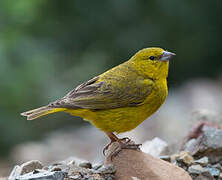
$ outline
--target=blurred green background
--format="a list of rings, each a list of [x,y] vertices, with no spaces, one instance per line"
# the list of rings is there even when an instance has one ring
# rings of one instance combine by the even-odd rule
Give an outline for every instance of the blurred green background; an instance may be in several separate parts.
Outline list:
[[[42,120],[29,122],[19,115],[20,112],[41,106],[64,95],[80,83],[89,79],[126,60],[137,51],[145,47],[159,46],[177,54],[176,58],[171,61],[169,79],[169,88],[177,87],[195,77],[201,77],[216,78],[220,76],[222,71],[221,54],[221,34],[222,0],[209,1],[177,0],[168,1],[162,0],[149,1],[145,0],[108,0],[104,1],[94,0],[68,0],[64,1],[58,0],[49,1],[45,0],[0,0],[0,7],[0,133],[0,156],[4,158],[13,146],[22,142],[42,138],[49,132],[56,129],[73,125],[77,126],[88,124],[80,119],[62,113],[42,118]]]

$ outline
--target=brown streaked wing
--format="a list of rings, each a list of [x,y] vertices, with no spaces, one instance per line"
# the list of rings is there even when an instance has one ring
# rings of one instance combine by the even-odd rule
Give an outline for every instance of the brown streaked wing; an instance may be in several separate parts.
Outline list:
[[[111,80],[121,83],[128,83],[127,87],[122,88],[122,87],[112,85],[117,83],[111,83],[109,78],[109,82],[103,81],[97,82],[100,76],[98,76],[80,85],[70,92],[64,97],[48,105],[51,107],[62,107],[74,109],[79,108],[90,109],[94,109],[98,110],[105,109],[115,108],[131,106],[136,106],[144,101],[149,94],[150,94],[152,90],[152,86],[147,86],[141,82],[142,83],[130,82],[129,84],[129,80],[125,79],[119,79],[115,77]]]

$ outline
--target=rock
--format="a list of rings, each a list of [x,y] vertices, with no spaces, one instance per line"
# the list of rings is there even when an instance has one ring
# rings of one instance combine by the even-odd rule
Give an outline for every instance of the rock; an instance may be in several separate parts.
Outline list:
[[[59,163],[66,164],[71,165],[71,164],[82,167],[87,168],[92,168],[92,165],[89,161],[82,159],[74,157],[70,157],[65,160]]]
[[[165,161],[170,162],[171,162],[171,157],[167,155],[163,156],[159,156],[159,158]]]
[[[32,160],[30,161],[29,161],[25,163],[24,162],[21,166],[22,170],[21,175],[28,173],[35,170],[36,169],[42,169],[43,167],[42,163],[40,161],[36,160]]]
[[[114,164],[108,164],[104,166],[103,166],[100,168],[99,168],[97,172],[101,174],[114,174],[116,172],[116,168],[112,165]]]
[[[93,173],[91,169],[83,168],[75,165],[71,165],[73,166],[70,166],[68,173],[69,175],[73,176],[81,174],[88,175],[94,174]]]
[[[212,167],[219,169],[221,171],[222,171],[222,167],[218,162],[216,165],[215,163]]]
[[[209,172],[204,172],[202,173],[195,178],[194,180],[215,180],[211,175]]]
[[[92,168],[95,170],[97,170],[102,167],[102,164],[94,164]]]
[[[52,172],[55,171],[62,171],[68,173],[70,169],[70,167],[68,165],[64,164],[52,164],[54,165],[49,165],[47,170]]]
[[[208,171],[213,177],[219,177],[220,173],[220,170],[216,168],[212,167],[207,167],[205,168],[207,172]]]
[[[76,180],[80,179],[82,177],[80,175],[76,175],[74,176],[69,176],[69,179]],[[67,178],[67,180],[68,180],[68,179]]]
[[[198,157],[208,156],[210,162],[212,163],[220,161],[222,158],[222,140],[221,142],[222,136],[222,130],[220,129],[215,128],[211,127],[206,127],[208,128],[205,128],[202,135],[198,137],[196,141],[192,145],[189,149],[187,149],[193,156]]]
[[[119,180],[128,180],[133,178],[131,177],[136,177],[139,179],[160,180],[191,180],[191,177],[182,169],[174,165],[162,160],[158,158],[156,158],[146,153],[136,150],[125,149],[121,150],[117,156],[113,157],[112,162],[111,159],[111,155],[114,150],[119,146],[118,143],[113,143],[110,147],[107,154],[106,159],[104,164],[107,165],[112,163],[116,169],[115,177]]]
[[[183,151],[181,152],[180,153],[176,158],[176,161],[185,163],[187,165],[191,165],[189,164],[193,163],[194,159],[193,158],[190,154],[191,153]]]
[[[199,164],[203,166],[206,166],[208,163],[209,162],[208,157],[205,156],[205,157],[199,159],[194,161],[194,163]]]
[[[13,169],[8,178],[8,180],[15,180],[17,176],[20,176],[22,172],[22,168],[20,166],[16,165]]]
[[[192,174],[198,175],[206,171],[202,166],[198,165],[193,165],[189,167],[188,170],[189,173]]]
[[[79,164],[80,167],[87,168],[91,169],[92,168],[92,164],[89,162],[83,162]]]
[[[132,177],[132,180],[142,180],[136,177]]]
[[[16,180],[47,180],[45,179],[50,180],[63,180],[66,176],[67,178],[67,173],[59,171],[50,172],[46,171],[47,172],[42,172],[34,174],[33,173],[33,172],[28,173],[17,177]]]
[[[157,157],[161,155],[166,155],[168,152],[168,144],[164,141],[157,137],[150,141],[147,141],[142,144],[141,151],[149,154],[155,157]]]
[[[182,149],[185,151],[190,152],[192,152],[193,148],[196,144],[196,139],[192,138],[194,139],[190,139],[189,142],[188,140]]]

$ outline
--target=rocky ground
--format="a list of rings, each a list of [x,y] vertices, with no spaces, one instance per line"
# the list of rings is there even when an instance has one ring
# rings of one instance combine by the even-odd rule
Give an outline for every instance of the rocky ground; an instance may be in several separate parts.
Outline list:
[[[114,179],[115,175],[115,170],[114,166],[110,165],[109,166],[105,166],[97,164],[93,165],[89,162],[72,157],[68,159],[67,160],[51,164],[52,165],[47,166],[43,166],[41,162],[34,160],[27,162],[19,166],[15,166],[10,175],[8,179],[11,180],[19,179],[20,180],[32,179],[35,180],[39,179],[60,180],[78,180],[82,179],[97,180],[110,180]]]
[[[208,123],[207,121],[200,121],[190,132],[185,139],[181,147],[181,150],[176,153],[169,155],[171,147],[165,142],[159,138],[155,138],[151,141],[145,142],[141,148],[143,152],[151,154],[153,156],[169,162],[183,169],[188,172],[192,179],[199,180],[207,180],[222,179],[222,131],[221,127],[215,124]],[[90,162],[72,157],[69,159],[55,163],[45,166],[40,162],[36,160],[33,160],[20,165],[15,166],[12,171],[9,177],[9,180],[26,180],[31,179],[35,180],[39,179],[60,180],[78,180],[82,179],[99,180],[110,180],[115,179],[115,175],[116,169],[114,165],[92,164]],[[139,179],[136,177],[132,177],[132,179]]]

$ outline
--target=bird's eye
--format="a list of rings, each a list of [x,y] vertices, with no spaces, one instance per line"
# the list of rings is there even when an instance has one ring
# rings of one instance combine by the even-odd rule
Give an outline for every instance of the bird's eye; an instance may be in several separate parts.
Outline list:
[[[154,56],[150,56],[149,58],[150,60],[154,60],[156,58]]]

